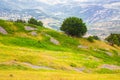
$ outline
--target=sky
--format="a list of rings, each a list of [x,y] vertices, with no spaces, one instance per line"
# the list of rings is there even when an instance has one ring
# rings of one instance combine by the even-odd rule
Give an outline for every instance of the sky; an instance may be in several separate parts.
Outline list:
[[[38,1],[42,2],[52,5],[60,3],[65,3],[77,1],[80,2],[105,2],[102,0],[35,0]],[[120,2],[115,2],[117,3],[108,4],[102,5],[105,7],[113,9],[113,8],[116,9],[120,8]],[[115,0],[104,0],[107,1],[117,1]]]
[[[64,3],[73,1],[84,2],[89,2],[98,1],[100,0],[35,0],[38,1],[43,2],[49,4],[53,4]]]
[[[10,2],[14,1],[13,2],[15,1],[19,1],[24,3],[25,2],[31,2],[32,4],[33,1],[37,3],[37,2],[41,2],[51,5],[57,4],[61,3],[66,4],[68,3],[77,1],[78,3],[87,2],[93,2],[88,4],[94,4],[94,2],[98,2],[100,3],[100,6],[102,2],[102,6],[106,7],[107,8],[116,9],[120,9],[120,0],[2,0],[8,2],[10,1]],[[114,1],[114,3],[105,3],[105,2],[109,2],[110,1]],[[105,4],[103,4],[104,2]],[[33,3],[32,5],[34,5]],[[116,1],[118,2],[115,2]],[[97,4],[98,4],[99,3],[97,3]],[[86,4],[85,3],[85,5],[86,5]]]

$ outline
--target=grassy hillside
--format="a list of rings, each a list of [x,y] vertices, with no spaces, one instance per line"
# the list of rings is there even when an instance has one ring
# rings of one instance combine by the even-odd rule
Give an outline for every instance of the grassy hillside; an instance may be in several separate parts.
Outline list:
[[[21,78],[20,80],[36,80],[35,76],[36,77],[37,77],[41,80],[81,80],[79,79],[86,80],[97,80],[119,80],[120,78],[119,76],[120,72],[120,47],[116,46],[113,47],[106,43],[101,41],[94,40],[94,42],[89,42],[87,39],[83,38],[73,38],[64,34],[64,33],[59,32],[49,29],[42,27],[29,24],[27,24],[12,22],[1,20],[0,21],[0,27],[2,27],[7,33],[8,34],[4,34],[0,29],[0,80],[15,80]],[[38,75],[43,75],[39,77],[38,76]]]

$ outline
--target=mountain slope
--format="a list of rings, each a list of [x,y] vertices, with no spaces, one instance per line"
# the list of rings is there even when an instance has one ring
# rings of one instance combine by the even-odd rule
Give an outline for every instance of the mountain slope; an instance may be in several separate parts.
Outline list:
[[[88,39],[82,38],[73,38],[64,34],[64,33],[59,32],[46,28],[29,24],[27,24],[12,22],[1,20],[0,21],[0,75],[2,75],[2,77],[0,77],[0,79],[5,80],[11,80],[11,77],[13,80],[18,79],[26,80],[24,79],[32,80],[36,80],[35,76],[41,74],[41,77],[37,77],[40,79],[42,78],[44,79],[49,78],[47,79],[58,80],[65,79],[72,80],[76,79],[77,80],[82,79],[81,76],[87,76],[82,80],[87,79],[92,79],[97,80],[99,78],[95,78],[101,73],[104,75],[101,75],[100,79],[113,80],[119,80],[120,66],[120,47],[117,46],[113,47],[106,43],[101,41],[96,41],[95,39],[93,43],[92,43],[87,40]],[[109,73],[113,74],[114,73],[116,77],[109,77],[111,76]],[[55,79],[55,74],[59,76]],[[106,75],[104,74],[109,74],[105,78]],[[24,77],[21,75],[24,74]],[[93,76],[92,78],[88,77]],[[29,78],[26,76],[30,76]],[[90,75],[87,74],[90,73]],[[96,75],[93,74],[96,73]],[[77,77],[72,77],[75,76]]]
[[[92,69],[93,71],[94,72],[96,68],[103,64],[107,64],[120,65],[119,62],[119,54],[120,48],[116,46],[116,48],[111,46],[106,43],[99,41],[94,41],[94,43],[87,41],[87,39],[72,38],[62,33],[54,31],[55,30],[46,29],[46,28],[28,24],[24,24],[11,22],[0,20],[0,26],[4,28],[7,32],[4,36],[2,32],[0,36],[1,52],[0,52],[2,56],[1,57],[1,62],[8,62],[13,60],[17,60],[19,62],[27,62],[36,65],[41,65],[51,67],[55,69],[66,70],[72,70],[75,68],[86,67],[85,69],[87,70]],[[12,57],[9,60],[7,57],[5,58],[4,59],[5,56],[3,55],[10,56]],[[16,57],[13,57],[11,56],[13,55]],[[59,62],[61,63],[59,66]],[[64,60],[65,58],[65,62]]]

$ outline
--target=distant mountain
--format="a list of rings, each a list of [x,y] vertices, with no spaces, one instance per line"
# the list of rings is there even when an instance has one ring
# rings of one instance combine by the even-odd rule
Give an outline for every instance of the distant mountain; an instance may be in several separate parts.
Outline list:
[[[118,8],[115,9],[114,7],[114,5],[111,9],[109,5],[108,7],[108,4],[112,6],[114,4],[116,4],[116,2],[118,0],[114,1],[112,0],[108,2],[109,1],[105,1],[105,3],[102,2],[102,1],[98,3],[99,2],[87,2],[81,3],[77,2],[77,1],[73,3],[74,2],[72,2],[68,4],[58,4],[54,5],[51,9],[48,10],[52,11],[53,14],[57,14],[56,15],[64,18],[65,17],[71,16],[75,16],[83,18],[87,23],[93,23],[103,21],[107,21],[105,20],[110,21],[108,20],[113,19],[113,17],[117,15],[118,16],[120,16],[120,9]],[[117,5],[115,5],[115,7],[117,7]],[[117,3],[120,3],[120,1],[118,2]],[[119,4],[118,7],[120,6]]]
[[[5,19],[11,19],[15,20],[19,18],[22,19],[28,20],[30,17],[34,17],[39,20],[41,20],[43,21],[45,26],[54,28],[55,29],[59,30],[60,24],[64,19],[65,18],[71,16],[76,16],[81,18],[87,23],[88,27],[90,27],[92,28],[93,26],[97,28],[100,26],[95,24],[103,24],[101,23],[109,24],[108,22],[110,21],[115,28],[115,29],[119,30],[119,28],[115,26],[120,24],[114,24],[114,21],[120,21],[120,1],[118,0],[104,0],[106,1],[98,0],[64,0],[54,0],[54,3],[53,0],[33,0],[35,1],[31,0],[27,1],[28,0],[1,0],[0,5],[0,18]],[[90,31],[94,29],[92,29],[88,32],[93,35],[94,35],[92,31]],[[109,26],[110,25],[106,26],[101,26],[101,28],[105,27],[104,28]],[[105,33],[100,33],[103,34]],[[109,34],[108,32],[107,34]]]
[[[101,22],[100,22],[92,24],[90,28],[89,29],[88,34],[96,35],[101,37],[103,39],[107,36],[112,33],[120,34],[120,20],[111,20],[113,21]]]
[[[51,10],[53,13],[53,14],[62,18],[68,17],[71,16],[76,16],[82,18],[87,24],[89,28],[88,34],[93,35],[97,35],[101,37],[101,38],[105,38],[107,36],[111,33],[120,33],[120,23],[119,25],[120,21],[120,1],[118,0],[108,0],[110,1],[106,0],[107,1],[96,0],[96,3],[95,1],[91,2],[90,1],[86,2],[81,2],[81,3],[78,1],[71,2],[67,4],[66,3],[64,4],[57,4],[52,7],[54,8],[51,8]]]
[[[46,27],[55,27],[53,28],[57,29],[59,28],[53,25],[55,25],[59,23],[58,18],[53,16],[54,15],[48,14],[47,9],[49,6],[48,4],[44,3],[41,1],[42,2],[35,0],[37,1],[29,0],[30,1],[24,0],[25,1],[21,0],[1,0],[0,7],[0,17],[1,19],[12,20],[22,19],[27,20],[32,17],[34,17],[39,20],[42,20],[45,24]],[[49,21],[51,20],[51,22],[47,22]]]

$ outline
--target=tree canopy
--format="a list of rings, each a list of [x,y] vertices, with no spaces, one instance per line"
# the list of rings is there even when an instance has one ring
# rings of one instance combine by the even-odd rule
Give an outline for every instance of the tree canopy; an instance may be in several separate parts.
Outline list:
[[[26,23],[26,21],[21,19],[18,19],[14,22],[22,23]]]
[[[112,34],[108,36],[105,40],[106,40],[113,46],[115,44],[119,46],[120,46],[120,34]]]
[[[87,32],[87,28],[85,24],[84,22],[83,24],[83,20],[81,18],[73,17],[68,17],[70,18],[66,18],[63,22],[61,28],[60,26],[60,30],[64,31],[67,35],[79,37],[81,37]]]
[[[28,21],[29,24],[33,24],[39,26],[43,26],[43,23],[41,21],[37,21],[36,19],[32,17],[32,19],[31,17]]]

